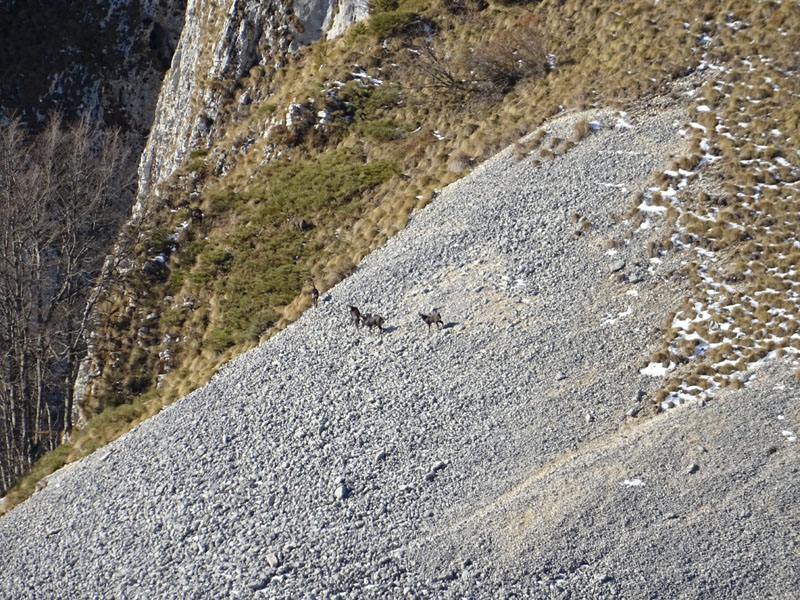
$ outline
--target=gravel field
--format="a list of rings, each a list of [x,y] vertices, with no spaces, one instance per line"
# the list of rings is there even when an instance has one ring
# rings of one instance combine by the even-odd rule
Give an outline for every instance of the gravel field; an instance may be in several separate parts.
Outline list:
[[[0,598],[791,598],[800,587],[798,447],[783,431],[798,432],[797,384],[784,365],[766,365],[746,389],[653,416],[643,409],[660,380],[639,374],[658,342],[658,329],[688,284],[675,277],[679,253],[651,263],[645,251],[647,241],[659,238],[659,224],[645,225],[613,254],[607,250],[609,240],[623,241],[630,202],[687,142],[678,133],[687,118],[679,107],[625,116],[608,110],[568,115],[550,122],[546,139],[569,138],[575,121],[588,117],[598,129],[566,154],[537,166],[508,149],[444,191],[400,233],[362,262],[355,274],[323,295],[318,307],[266,343],[226,364],[211,382],[95,454],[50,476],[47,487],[0,520]],[[382,334],[349,324],[348,304],[387,320]],[[443,328],[428,331],[418,312],[441,311]]]

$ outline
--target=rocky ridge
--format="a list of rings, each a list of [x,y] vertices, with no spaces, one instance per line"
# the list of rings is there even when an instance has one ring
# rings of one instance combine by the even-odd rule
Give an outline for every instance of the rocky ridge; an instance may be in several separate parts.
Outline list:
[[[637,230],[629,242],[609,251],[604,241],[623,238],[626,224],[618,218],[657,169],[688,143],[678,133],[687,116],[679,106],[621,118],[610,110],[566,116],[547,124],[548,136],[567,138],[578,118],[592,121],[595,131],[567,153],[535,166],[509,149],[448,188],[382,248],[367,257],[352,276],[321,297],[319,305],[270,341],[226,364],[209,383],[93,455],[53,475],[43,490],[0,520],[3,595],[20,598],[74,595],[92,597],[416,597],[649,598],[670,590],[671,597],[786,597],[800,583],[791,566],[797,551],[797,444],[782,432],[797,430],[796,384],[780,362],[771,363],[741,391],[648,417],[643,400],[658,387],[658,379],[641,375],[666,311],[687,285],[674,275],[683,258],[678,251],[651,262],[645,244],[660,234],[657,220]],[[359,330],[348,322],[348,304],[387,319],[384,332]],[[417,313],[441,310],[443,329],[428,331]]]
[[[205,149],[216,132],[214,125],[226,100],[234,96],[241,105],[263,100],[255,89],[250,92],[242,82],[253,69],[262,69],[265,78],[284,64],[287,53],[329,34],[336,35],[344,31],[347,26],[367,16],[366,4],[357,0],[305,0],[294,2],[261,2],[253,0],[230,0],[220,3],[203,0],[188,0],[185,24],[159,98],[152,130],[140,162],[139,173],[139,198],[144,199],[178,167],[192,149]]]

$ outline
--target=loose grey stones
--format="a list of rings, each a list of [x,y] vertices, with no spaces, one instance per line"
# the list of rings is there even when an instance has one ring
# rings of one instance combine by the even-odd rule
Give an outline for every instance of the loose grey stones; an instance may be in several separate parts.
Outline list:
[[[281,565],[281,561],[279,555],[274,552],[269,552],[266,557],[267,562],[271,568],[276,569]]]

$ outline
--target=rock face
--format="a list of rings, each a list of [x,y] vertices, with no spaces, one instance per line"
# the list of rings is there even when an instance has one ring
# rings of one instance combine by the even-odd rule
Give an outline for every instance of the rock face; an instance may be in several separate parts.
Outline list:
[[[139,173],[139,197],[145,197],[176,168],[187,152],[193,148],[205,148],[214,134],[214,126],[223,103],[238,93],[242,102],[254,101],[246,92],[237,91],[237,84],[255,68],[260,67],[268,74],[281,67],[288,53],[323,36],[342,32],[351,24],[367,15],[366,1],[360,0],[298,0],[292,3],[281,0],[264,2],[256,0],[189,0],[184,28],[161,92],[150,137],[141,159]]]
[[[108,0],[51,2],[34,0],[25,2],[4,2],[0,7],[0,122],[15,114],[32,124],[42,121],[52,110],[59,110],[67,116],[85,114],[130,131],[138,153],[152,124],[155,105],[164,73],[168,68],[183,24],[185,0]]]

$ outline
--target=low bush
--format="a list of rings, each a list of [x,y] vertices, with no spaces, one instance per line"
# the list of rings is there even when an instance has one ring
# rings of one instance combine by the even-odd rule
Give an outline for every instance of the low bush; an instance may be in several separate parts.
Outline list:
[[[408,130],[391,119],[380,119],[373,121],[362,121],[356,124],[355,131],[361,135],[365,136],[380,142],[386,142],[399,139],[406,135]]]

